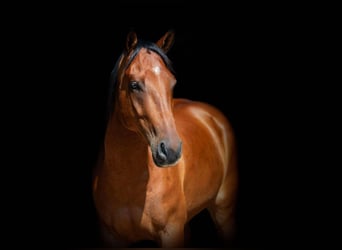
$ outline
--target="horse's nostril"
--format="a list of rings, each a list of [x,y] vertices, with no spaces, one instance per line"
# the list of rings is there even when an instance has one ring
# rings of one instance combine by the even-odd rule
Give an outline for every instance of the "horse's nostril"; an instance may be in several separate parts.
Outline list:
[[[157,157],[160,159],[158,160],[166,161],[167,159],[167,148],[164,142],[161,142],[158,147],[157,150]]]
[[[164,156],[167,156],[167,150],[164,142],[161,142],[160,144],[160,148],[162,153],[166,155]]]

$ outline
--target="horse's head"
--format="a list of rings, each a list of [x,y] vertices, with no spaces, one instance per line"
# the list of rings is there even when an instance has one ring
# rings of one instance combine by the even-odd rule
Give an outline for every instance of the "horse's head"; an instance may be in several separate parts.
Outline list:
[[[176,79],[173,73],[170,62],[166,54],[172,45],[174,40],[174,33],[169,31],[155,43],[149,42],[138,41],[136,33],[130,32],[127,37],[125,50],[118,62],[116,75],[117,79],[116,95],[117,99],[116,106],[121,121],[125,127],[142,135],[147,141],[151,149],[154,162],[157,166],[162,167],[173,165],[181,158],[182,143],[177,132],[174,118],[172,108],[173,103],[172,98],[173,88],[176,83]]]

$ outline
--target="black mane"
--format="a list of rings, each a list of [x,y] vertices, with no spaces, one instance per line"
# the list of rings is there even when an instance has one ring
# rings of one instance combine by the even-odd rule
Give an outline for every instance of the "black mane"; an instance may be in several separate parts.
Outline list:
[[[122,69],[124,70],[128,68],[131,63],[138,53],[139,53],[140,49],[145,48],[154,52],[158,54],[162,59],[167,67],[174,76],[175,72],[172,66],[172,63],[164,51],[161,49],[154,43],[148,41],[144,41],[140,40],[135,48],[130,54],[130,56],[126,64]],[[119,63],[122,57],[126,56],[127,51],[124,51],[119,57],[115,64],[115,65],[111,73],[108,94],[109,94],[108,99],[107,116],[109,119],[114,110],[114,107],[116,94],[115,94],[117,86],[119,66]]]

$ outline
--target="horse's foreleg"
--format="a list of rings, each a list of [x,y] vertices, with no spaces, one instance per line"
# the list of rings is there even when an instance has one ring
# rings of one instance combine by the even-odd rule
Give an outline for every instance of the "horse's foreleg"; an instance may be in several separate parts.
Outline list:
[[[164,247],[168,248],[179,247],[184,247],[184,224],[175,224],[177,225],[172,224],[171,225],[167,225],[160,233],[160,246],[164,248]]]
[[[115,233],[111,231],[102,223],[100,223],[100,235],[103,247],[121,247],[119,248],[127,247],[129,246],[129,242],[124,241],[119,239],[119,238]]]
[[[208,209],[215,224],[220,238],[225,246],[230,246],[232,245],[236,235],[236,227],[235,222],[234,209],[231,207],[212,207]]]
[[[211,217],[216,225],[219,235],[222,239],[225,246],[231,246],[236,236],[236,220],[235,216],[237,183],[237,180],[233,174],[229,179],[227,178],[224,184],[220,189],[217,195],[215,202],[208,209],[210,213]]]

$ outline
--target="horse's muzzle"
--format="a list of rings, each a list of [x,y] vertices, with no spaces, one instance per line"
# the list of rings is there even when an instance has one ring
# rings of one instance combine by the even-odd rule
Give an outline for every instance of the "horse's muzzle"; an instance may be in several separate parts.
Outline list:
[[[167,167],[173,165],[178,161],[181,156],[182,150],[182,143],[180,140],[176,147],[172,147],[166,142],[168,141],[161,141],[157,146],[156,150],[154,150],[153,159],[155,164],[159,167]]]

